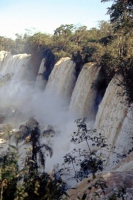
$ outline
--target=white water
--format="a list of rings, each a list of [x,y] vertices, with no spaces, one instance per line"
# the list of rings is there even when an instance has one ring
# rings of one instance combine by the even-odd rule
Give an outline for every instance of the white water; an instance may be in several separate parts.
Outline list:
[[[30,65],[29,65],[31,57],[30,55],[25,54],[11,55],[11,53],[2,51],[0,54],[0,59],[1,57],[0,62],[1,60],[0,65],[0,75],[3,76],[7,74],[9,74],[14,77],[14,79],[22,80],[29,79],[27,80],[32,79],[32,70],[30,69]]]
[[[48,84],[47,84],[46,88],[47,92],[48,90],[52,93],[53,93],[58,96],[65,99],[65,100],[70,99],[74,86],[75,80],[75,74],[74,76],[75,70],[75,64],[71,59],[67,57],[68,58],[63,58],[58,61],[55,65],[49,78]]]
[[[128,155],[129,150],[133,148],[133,103],[128,109],[127,113],[123,121],[122,126],[117,138],[116,137],[115,145],[119,147],[118,149],[117,147],[117,153],[124,154]],[[133,166],[132,155],[131,158],[126,159],[130,162],[127,162],[123,164],[125,165],[120,165],[119,170],[125,171],[123,170],[129,170],[133,169]]]
[[[54,123],[54,121],[58,121],[58,117],[62,119],[67,115],[67,109],[65,103],[65,107],[61,107],[64,105],[62,98],[65,97],[70,98],[71,93],[74,86],[74,62],[67,58],[63,59],[65,63],[61,65],[62,60],[57,63],[51,75],[52,77],[56,71],[57,78],[55,75],[55,80],[49,79],[46,92],[42,91],[37,87],[39,81],[37,76],[37,81],[35,86],[34,80],[31,82],[32,73],[32,69],[30,61],[30,55],[24,54],[20,54],[13,56],[9,53],[4,52],[5,58],[2,51],[1,67],[0,74],[2,78],[7,74],[11,74],[10,80],[4,82],[4,83],[0,89],[0,111],[3,111],[6,107],[6,110],[14,110],[15,112],[11,114],[14,119],[20,122],[25,119],[26,121],[30,117],[35,117],[40,123],[49,122]],[[40,67],[39,72],[43,73],[42,72],[44,60],[43,60]],[[55,91],[53,90],[51,85],[57,85],[58,91],[55,88]],[[10,115],[9,117],[12,122],[13,120]],[[60,66],[61,70],[56,69]],[[28,69],[28,63],[31,66]],[[58,84],[55,83],[58,78]],[[58,115],[63,115],[64,117],[57,116]],[[70,68],[70,73],[69,71]]]
[[[109,146],[109,151],[113,152],[114,151],[119,153],[122,154],[123,150],[123,145],[125,145],[126,144],[128,148],[128,143],[125,143],[123,136],[122,125],[123,127],[123,122],[127,114],[128,107],[124,94],[123,96],[124,91],[122,87],[118,86],[118,85],[122,79],[120,76],[115,76],[109,84],[106,90],[105,94],[101,103],[96,117],[95,126],[97,130],[97,132],[103,134],[101,135],[105,136],[107,144],[111,146]],[[108,156],[109,156],[109,162],[112,166],[114,160],[116,160],[116,154],[113,154],[107,151],[103,152]],[[117,147],[115,148],[111,148],[115,146]]]
[[[13,56],[9,53],[6,53],[6,56],[4,57],[2,52],[2,59],[1,70],[0,72],[2,77],[8,73],[12,75],[10,80],[4,82],[4,83],[0,89],[0,114],[2,113],[6,118],[5,123],[12,123],[14,127],[17,131],[20,124],[25,124],[29,118],[33,117],[39,122],[41,130],[47,129],[48,125],[52,126],[56,132],[55,137],[46,139],[42,137],[41,140],[42,143],[47,143],[52,147],[54,151],[54,155],[51,160],[49,157],[47,164],[49,163],[46,168],[48,171],[52,170],[50,166],[58,162],[62,162],[61,159],[65,154],[68,151],[73,148],[70,142],[72,132],[73,132],[76,126],[74,122],[75,119],[69,114],[68,109],[69,104],[63,101],[65,97],[69,99],[74,85],[74,62],[67,58],[63,59],[65,64],[61,64],[62,60],[55,65],[55,70],[54,68],[52,77],[56,71],[57,78],[55,75],[55,80],[49,79],[48,84],[47,90],[45,91],[37,87],[38,84],[33,81],[29,81],[22,75],[27,74],[27,67],[26,62],[30,57],[30,55],[19,55]],[[21,168],[24,164],[23,159],[25,156],[26,152],[25,148],[30,147],[22,142],[19,145],[19,152],[21,163]],[[55,91],[51,89],[53,83],[56,85],[56,79],[58,79],[57,90],[55,88]],[[15,145],[15,140],[13,136],[10,142]],[[39,72],[43,69],[42,61]],[[31,67],[28,72],[31,76]],[[3,149],[5,151],[5,144]],[[41,81],[37,79],[37,82]],[[59,67],[60,70],[56,69]]]
[[[11,56],[10,52],[2,51],[0,53],[0,68],[1,70],[2,66],[4,66],[6,62]]]
[[[90,119],[94,119],[95,114],[94,105],[96,95],[96,91],[92,89],[92,84],[95,80],[98,74],[100,67],[99,67],[94,63],[88,63],[84,65],[79,76],[72,94],[70,106],[70,111],[74,113],[76,113],[76,115],[82,118],[83,117],[87,117]]]
[[[123,89],[119,86],[116,85],[119,83],[119,77],[115,76],[109,84],[103,99],[99,107],[98,114],[97,112],[96,120],[95,125],[96,123],[96,128],[104,135],[109,139],[108,143],[113,143],[113,140],[117,138],[116,134],[119,134],[122,124],[127,112],[127,105],[125,99],[125,98],[123,95]]]
[[[38,73],[36,80],[36,87],[39,89],[44,90],[46,86],[47,81],[44,79],[43,74],[45,72],[46,68],[44,67],[45,65],[45,59],[42,59],[42,60]]]
[[[55,65],[47,83],[39,77],[37,77],[36,84],[32,79],[33,76],[32,71],[32,66],[30,62],[30,55],[25,54],[12,56],[10,53],[4,52],[0,52],[0,77],[10,74],[9,80],[4,82],[0,89],[0,114],[2,113],[6,118],[5,123],[11,122],[16,130],[20,124],[25,124],[29,118],[34,117],[40,124],[41,130],[45,129],[46,130],[49,125],[53,126],[56,133],[53,138],[41,138],[41,142],[48,143],[54,149],[54,155],[52,159],[48,158],[48,164],[46,168],[49,172],[53,164],[62,162],[62,157],[68,152],[73,149],[74,145],[70,143],[71,135],[76,129],[75,119],[79,117],[91,116],[93,119],[94,113],[94,107],[95,91],[93,91],[91,87],[93,82],[97,76],[100,68],[98,68],[93,64],[86,64],[81,72],[74,88],[75,82],[75,64],[70,58],[63,58]],[[132,125],[128,131],[130,133],[128,138],[124,136],[127,131],[125,128],[129,124],[128,116],[131,116],[132,111],[127,112],[128,110],[124,97],[118,94],[124,91],[116,84],[117,80],[116,76],[111,82],[108,87],[99,108],[96,118],[96,127],[103,135],[107,137],[107,143],[112,145],[119,144],[117,146],[124,145],[124,148],[128,148],[130,142],[130,138],[132,134]],[[24,157],[26,145],[27,144],[19,143],[19,152],[22,158]],[[43,60],[38,73],[43,73],[45,69]],[[89,128],[93,128],[93,124],[89,123]],[[70,97],[71,98],[70,109],[69,106]],[[11,139],[12,143],[14,142],[14,138]],[[77,113],[74,115],[71,113]],[[45,92],[44,89],[46,84]]]

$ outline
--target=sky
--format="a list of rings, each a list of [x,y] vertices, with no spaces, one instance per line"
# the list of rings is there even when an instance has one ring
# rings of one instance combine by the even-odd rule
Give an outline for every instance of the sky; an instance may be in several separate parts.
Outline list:
[[[111,4],[110,2],[106,3],[101,3],[101,0],[0,0],[0,35],[2,36],[9,37],[15,39],[15,33],[24,34],[27,28],[32,33],[39,32],[53,34],[55,29],[59,27],[62,24],[73,24],[78,26],[83,25],[87,26],[88,29],[98,26],[98,21],[105,20],[109,20],[109,16],[107,14],[107,9]]]

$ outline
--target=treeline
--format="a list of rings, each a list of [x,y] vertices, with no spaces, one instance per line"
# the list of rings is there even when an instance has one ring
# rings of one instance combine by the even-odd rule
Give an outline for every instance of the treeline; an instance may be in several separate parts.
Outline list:
[[[27,53],[32,55],[32,60],[35,66],[36,74],[41,61],[45,56],[46,60],[45,65],[47,69],[44,74],[44,78],[47,79],[55,63],[59,58],[68,56],[74,60],[76,64],[76,75],[77,77],[84,63],[89,62],[96,62],[101,68],[100,74],[93,86],[94,89],[98,89],[102,95],[103,95],[108,84],[110,80],[111,80],[115,73],[121,74],[124,78],[121,84],[125,91],[127,98],[129,102],[133,102],[133,92],[132,94],[133,82],[132,78],[133,76],[133,30],[133,13],[132,11],[133,1],[129,0],[128,1],[120,0],[112,0],[112,6],[108,9],[108,13],[110,16],[110,22],[100,21],[97,28],[93,28],[88,30],[86,26],[82,26],[78,27],[72,24],[68,24],[62,25],[55,30],[53,35],[38,32],[33,35],[26,33],[22,36],[16,33],[16,40],[0,37],[0,50],[10,51],[14,54],[23,53]],[[102,0],[103,3],[110,0]]]
[[[55,30],[53,35],[43,33],[39,32],[32,35],[25,33],[23,36],[19,34],[16,34],[16,38],[17,39],[13,40],[9,38],[0,37],[0,50],[11,51],[12,54],[26,53],[31,54],[37,55],[42,59],[46,55],[48,51],[54,54],[55,60],[56,62],[59,58],[63,57],[68,56],[72,58],[76,61],[76,63],[81,64],[94,60],[98,61],[100,55],[97,57],[96,51],[98,50],[100,44],[100,47],[107,45],[108,41],[109,39],[110,41],[110,37],[112,34],[111,26],[108,22],[102,21],[101,20],[98,24],[99,28],[93,28],[89,30],[88,30],[86,26],[82,26],[78,27],[72,24],[68,24],[62,25]],[[108,38],[102,41],[101,39],[105,37],[109,37]]]
[[[99,40],[104,37],[111,35],[111,27],[109,23],[104,21],[100,21],[99,24],[99,28],[93,28],[89,30],[88,30],[86,26],[82,26],[78,27],[72,24],[68,24],[62,25],[55,30],[53,35],[38,32],[33,35],[26,33],[24,35],[16,34],[16,39],[14,40],[0,36],[0,50],[11,51],[13,55],[14,54],[23,53],[31,53],[29,54],[37,53],[41,53],[38,55],[43,56],[43,53],[47,50],[51,50],[54,55],[56,60],[62,57],[66,56],[73,57],[80,54],[83,63],[90,61],[91,57],[95,50],[95,45],[93,44],[99,43]]]
[[[47,69],[47,73],[43,76],[47,79],[55,63],[59,58],[68,56],[73,59],[76,63],[76,75],[77,77],[84,63],[92,61],[101,62],[101,58],[107,50],[108,45],[113,37],[113,33],[111,24],[105,21],[100,21],[97,28],[93,28],[88,30],[86,26],[82,26],[78,27],[72,24],[68,24],[62,25],[55,30],[53,35],[43,33],[39,32],[33,35],[26,33],[24,35],[16,34],[16,39],[14,40],[8,38],[0,37],[0,50],[11,51],[12,54],[27,53],[32,55],[32,60],[34,64],[36,69],[36,74],[41,61],[45,56],[46,60],[45,65]]]

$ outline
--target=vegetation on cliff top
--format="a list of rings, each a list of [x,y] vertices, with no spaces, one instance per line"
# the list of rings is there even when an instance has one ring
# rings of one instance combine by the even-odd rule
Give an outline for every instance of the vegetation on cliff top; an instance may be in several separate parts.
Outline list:
[[[132,102],[133,100],[133,96],[131,90],[133,82],[131,77],[132,72],[133,48],[132,42],[133,38],[132,27],[132,13],[131,11],[132,1],[113,1],[112,6],[108,10],[108,14],[110,14],[110,22],[102,21],[98,22],[98,28],[93,28],[88,30],[86,26],[82,26],[78,27],[72,24],[68,24],[62,25],[55,30],[53,35],[38,32],[32,35],[28,32],[23,35],[16,34],[16,39],[15,41],[9,38],[0,37],[0,50],[10,51],[14,54],[21,53],[27,53],[32,55],[32,60],[34,67],[36,75],[42,58],[46,57],[46,70],[43,77],[47,80],[55,63],[59,58],[63,57],[68,56],[73,59],[76,64],[76,74],[77,78],[84,63],[91,61],[95,62],[102,67],[100,76],[98,80],[94,84],[94,88],[100,90],[103,94],[109,82],[112,78],[116,72],[120,73],[124,78],[123,84],[126,89],[126,93],[129,101]],[[105,2],[108,0],[104,0],[101,2]]]

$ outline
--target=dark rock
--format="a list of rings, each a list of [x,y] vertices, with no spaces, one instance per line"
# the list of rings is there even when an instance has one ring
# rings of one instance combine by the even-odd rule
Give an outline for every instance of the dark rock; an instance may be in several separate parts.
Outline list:
[[[30,118],[26,124],[27,127],[31,129],[33,129],[37,126],[38,128],[39,124],[36,119],[32,118]]]
[[[5,116],[1,114],[0,115],[0,123],[1,125],[4,121],[5,120]]]

